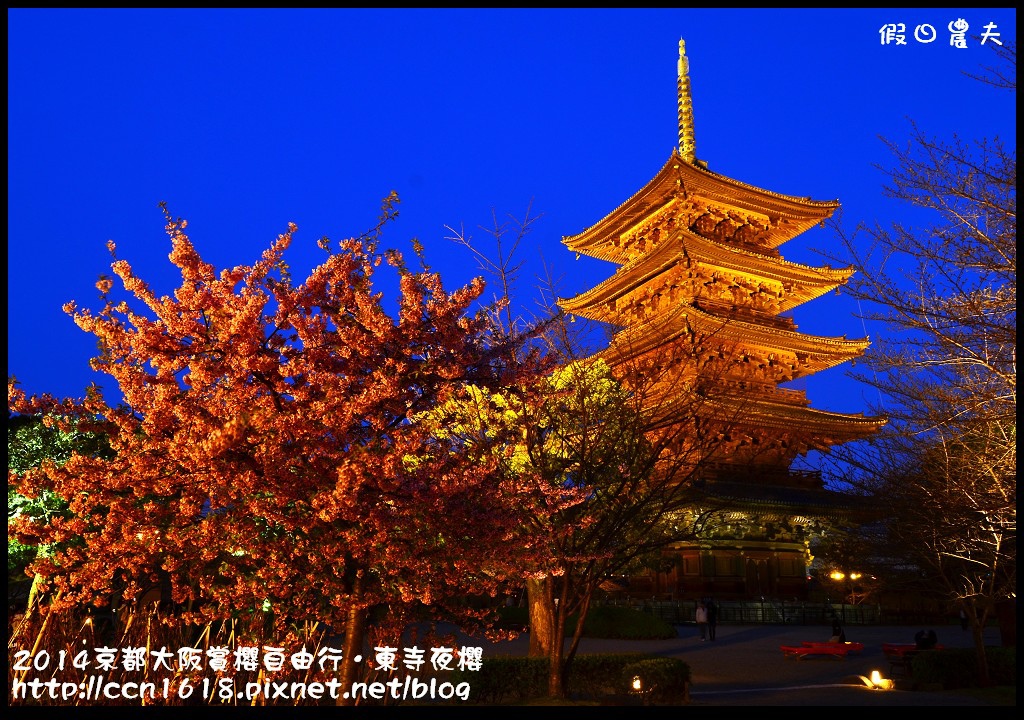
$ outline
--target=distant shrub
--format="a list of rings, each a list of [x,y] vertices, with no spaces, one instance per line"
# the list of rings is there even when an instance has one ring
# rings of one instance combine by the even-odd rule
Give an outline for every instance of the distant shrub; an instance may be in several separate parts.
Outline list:
[[[583,636],[591,638],[643,640],[670,639],[678,636],[675,627],[661,618],[627,607],[602,606],[591,608],[584,623]],[[517,630],[525,630],[529,625],[528,608],[512,607],[499,608],[500,627]],[[567,634],[571,634],[575,626],[577,616],[573,615],[568,619]]]
[[[602,606],[593,608],[588,613],[584,627],[584,635],[588,637],[638,640],[669,639],[679,636],[675,627],[659,617],[627,607]]]

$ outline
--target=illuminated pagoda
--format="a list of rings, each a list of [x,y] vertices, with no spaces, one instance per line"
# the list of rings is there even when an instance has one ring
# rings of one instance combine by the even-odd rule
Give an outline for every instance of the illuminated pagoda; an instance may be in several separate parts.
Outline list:
[[[570,250],[619,265],[614,275],[590,290],[558,302],[565,312],[612,325],[617,330],[608,347],[599,353],[626,383],[632,368],[642,366],[664,371],[671,365],[682,375],[715,383],[715,398],[706,421],[720,425],[716,449],[693,484],[693,517],[712,512],[697,541],[676,544],[668,553],[678,560],[671,571],[630,579],[630,593],[670,594],[676,598],[806,597],[811,538],[834,523],[848,519],[847,498],[824,487],[820,472],[794,470],[792,462],[807,452],[862,438],[879,429],[884,419],[812,409],[803,390],[780,386],[856,358],[869,346],[868,340],[800,334],[788,312],[846,283],[854,270],[807,266],[782,259],[779,246],[830,217],[840,204],[784,195],[716,174],[696,158],[687,57],[682,39],[679,45],[678,86],[679,146],[647,185],[590,228],[562,240]],[[671,404],[672,382],[647,400],[653,404]]]

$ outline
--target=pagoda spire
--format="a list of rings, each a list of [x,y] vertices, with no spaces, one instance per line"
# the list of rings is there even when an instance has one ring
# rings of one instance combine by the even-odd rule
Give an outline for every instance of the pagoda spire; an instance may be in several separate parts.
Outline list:
[[[693,114],[688,59],[685,54],[685,41],[681,38],[679,42],[679,54],[677,76],[679,148],[682,158],[691,164],[697,164],[695,146],[693,123]]]

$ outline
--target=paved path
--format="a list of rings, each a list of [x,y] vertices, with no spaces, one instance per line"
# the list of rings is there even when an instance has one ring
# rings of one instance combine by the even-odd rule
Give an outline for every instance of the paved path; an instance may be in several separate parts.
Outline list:
[[[847,639],[864,643],[863,652],[842,659],[823,657],[800,659],[784,658],[779,645],[799,645],[803,640],[828,641],[831,628],[822,626],[758,625],[719,625],[715,641],[701,641],[695,625],[678,625],[679,637],[667,640],[645,641],[582,639],[580,653],[611,652],[645,652],[678,658],[687,662],[691,669],[691,705],[806,705],[907,706],[986,705],[983,701],[953,692],[932,692],[901,690],[882,691],[869,689],[860,677],[869,677],[873,669],[888,677],[889,665],[881,649],[882,642],[912,643],[919,627],[887,626],[846,626]],[[529,638],[524,635],[515,640],[499,643],[478,642],[484,649],[484,657],[494,654],[526,656]],[[947,647],[972,647],[972,635],[956,626],[935,627],[939,642]],[[997,628],[987,628],[985,635],[986,645],[999,645]]]

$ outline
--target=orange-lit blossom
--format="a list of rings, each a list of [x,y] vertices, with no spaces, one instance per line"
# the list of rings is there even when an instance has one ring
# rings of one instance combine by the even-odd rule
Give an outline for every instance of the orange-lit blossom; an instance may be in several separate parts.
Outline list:
[[[397,253],[379,253],[374,240],[348,239],[297,285],[288,277],[283,257],[297,228],[280,235],[253,265],[218,271],[202,259],[179,221],[168,218],[172,263],[180,270],[181,284],[171,295],[157,296],[126,260],[112,262],[125,299],[114,299],[109,281],[100,282],[104,306],[94,312],[70,302],[65,308],[81,329],[96,336],[102,351],[91,365],[117,383],[125,402],[114,408],[94,386],[82,400],[27,396],[9,379],[9,411],[60,417],[108,434],[114,459],[77,455],[60,467],[48,465],[24,475],[18,490],[29,495],[50,488],[69,501],[73,516],[46,524],[20,523],[10,531],[40,543],[60,542],[60,551],[35,563],[60,605],[106,602],[114,594],[130,600],[158,576],[170,585],[174,602],[208,619],[269,605],[279,617],[323,620],[337,628],[379,606],[401,617],[403,609],[429,608],[450,618],[468,593],[489,594],[520,570],[531,547],[520,513],[534,500],[514,476],[499,472],[497,454],[440,442],[417,418],[430,408],[460,398],[467,387],[522,383],[524,368],[508,364],[513,354],[496,345],[484,315],[468,312],[484,288],[480,280],[449,293],[435,272],[408,270]],[[390,316],[372,280],[381,264],[394,266],[399,276],[398,310]]]

